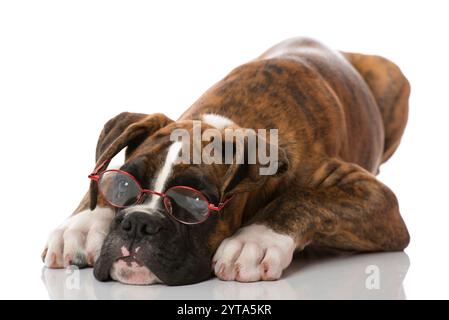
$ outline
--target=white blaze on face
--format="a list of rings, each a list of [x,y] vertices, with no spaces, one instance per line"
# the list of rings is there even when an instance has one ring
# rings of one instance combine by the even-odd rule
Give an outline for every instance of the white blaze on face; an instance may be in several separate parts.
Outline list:
[[[167,155],[164,164],[155,177],[154,183],[150,186],[150,190],[152,190],[161,193],[165,191],[165,187],[168,180],[172,172],[177,159],[179,158],[179,154],[181,150],[182,144],[181,142],[174,142],[168,149]],[[133,206],[126,210],[126,215],[136,211],[143,212],[150,214],[154,213],[157,206],[160,201],[162,201],[162,197],[158,196],[159,195],[148,194],[148,197],[144,204],[138,205]]]
[[[169,148],[164,165],[157,175],[157,177],[151,190],[161,193],[161,192],[165,191],[164,188],[169,177],[172,172],[173,167],[177,159],[178,159],[180,150],[181,150],[182,144],[181,142],[174,142]],[[160,196],[155,195],[151,195],[150,198],[151,199],[149,205],[145,206],[146,208],[151,209],[155,209],[158,201],[162,200]]]

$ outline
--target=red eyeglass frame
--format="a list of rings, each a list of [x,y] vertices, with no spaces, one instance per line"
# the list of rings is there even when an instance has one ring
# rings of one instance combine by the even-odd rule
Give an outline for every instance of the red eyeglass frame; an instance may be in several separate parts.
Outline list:
[[[227,199],[217,205],[215,205],[209,201],[207,197],[200,191],[194,188],[187,186],[173,186],[168,189],[163,193],[148,189],[144,189],[133,175],[125,171],[117,169],[110,169],[99,172],[103,165],[102,165],[87,177],[91,180],[97,182],[99,191],[103,198],[112,206],[118,208],[124,208],[129,207],[136,204],[142,203],[145,194],[151,194],[156,195],[162,197],[166,213],[175,220],[181,223],[189,225],[199,224],[207,220],[211,214],[211,210],[217,213],[223,209],[226,205],[233,197],[235,195],[232,195]],[[202,220],[195,222],[189,222],[183,221],[174,216],[168,206],[170,202],[169,196],[166,195],[167,192],[174,189],[186,189],[193,192],[199,196],[207,203],[208,211],[204,216]],[[135,183],[139,189],[140,193],[136,200],[136,202],[131,205],[124,206],[120,206],[112,203],[107,199],[103,193],[99,183],[103,174],[108,172],[115,172],[123,174],[131,178]]]

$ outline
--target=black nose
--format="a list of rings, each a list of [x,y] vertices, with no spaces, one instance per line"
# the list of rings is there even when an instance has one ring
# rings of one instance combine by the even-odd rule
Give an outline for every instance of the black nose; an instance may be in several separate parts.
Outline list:
[[[147,213],[141,212],[131,212],[133,213],[128,213],[121,223],[121,230],[130,238],[140,238],[157,234],[162,228],[162,220],[157,214],[151,215]]]

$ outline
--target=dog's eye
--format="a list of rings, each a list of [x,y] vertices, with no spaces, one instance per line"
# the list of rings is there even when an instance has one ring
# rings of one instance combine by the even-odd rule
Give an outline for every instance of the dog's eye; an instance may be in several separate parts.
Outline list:
[[[122,172],[116,171],[106,171],[101,177],[99,184],[100,191],[101,193],[109,203],[115,206],[123,206],[132,204],[137,201],[141,194],[139,184],[134,179],[131,175]]]
[[[117,188],[118,186],[118,191],[120,192],[124,192],[128,189],[129,185],[129,182],[123,179],[122,178],[119,182],[118,180]]]

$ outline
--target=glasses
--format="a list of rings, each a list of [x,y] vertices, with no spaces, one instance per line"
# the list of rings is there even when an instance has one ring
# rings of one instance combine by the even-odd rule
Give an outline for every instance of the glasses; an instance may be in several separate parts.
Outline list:
[[[92,180],[97,182],[99,191],[105,200],[112,206],[118,208],[125,208],[137,204],[142,203],[145,194],[151,194],[162,197],[165,209],[169,216],[181,223],[186,224],[198,224],[206,221],[212,212],[220,212],[232,198],[232,196],[219,204],[217,206],[209,202],[208,198],[198,190],[187,186],[173,186],[162,193],[147,189],[143,189],[135,177],[129,173],[121,170],[109,169],[97,174],[97,169],[87,177]]]

